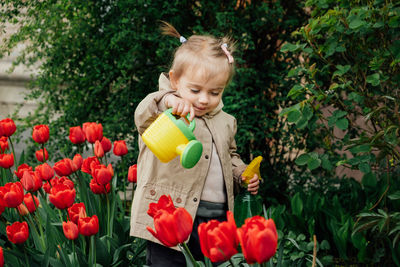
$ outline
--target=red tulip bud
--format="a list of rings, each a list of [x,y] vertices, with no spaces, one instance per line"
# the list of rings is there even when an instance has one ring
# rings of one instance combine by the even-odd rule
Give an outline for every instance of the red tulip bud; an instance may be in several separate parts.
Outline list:
[[[119,140],[121,141],[115,141],[114,144],[113,153],[117,156],[122,156],[127,154],[128,152],[127,146],[124,140]]]
[[[0,136],[4,136],[9,137],[16,131],[16,126],[13,120],[9,118],[7,118],[0,121]]]
[[[77,127],[70,127],[69,137],[70,141],[74,144],[79,144],[84,143],[86,139],[85,136],[85,135],[81,127],[79,126],[75,126]]]
[[[48,125],[37,125],[33,127],[32,137],[34,141],[40,144],[43,144],[47,142],[49,138],[49,129]]]
[[[0,167],[7,169],[11,168],[14,164],[14,158],[13,154],[0,154]]]
[[[44,153],[45,159],[43,159],[43,149],[37,150],[35,153],[35,155],[38,161],[41,162],[46,162],[44,161],[48,160],[49,156],[48,152],[46,148],[44,148]]]
[[[104,155],[104,151],[102,146],[100,142],[101,141],[96,140],[94,147],[94,153],[97,158],[102,158]]]
[[[136,183],[137,181],[137,164],[133,164],[135,165],[130,166],[128,170],[128,181],[132,183]]]
[[[74,240],[78,238],[79,232],[78,227],[75,223],[71,221],[66,221],[68,222],[63,222],[63,231],[66,238],[70,240]]]

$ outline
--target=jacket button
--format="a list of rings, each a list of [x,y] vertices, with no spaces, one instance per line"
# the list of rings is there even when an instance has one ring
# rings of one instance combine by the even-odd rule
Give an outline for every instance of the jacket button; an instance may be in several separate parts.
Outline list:
[[[207,155],[204,156],[206,157],[204,158],[209,159],[209,156]]]
[[[197,198],[194,198],[193,201],[196,202],[197,202]]]
[[[154,196],[156,193],[157,192],[153,189],[150,190],[150,195]]]
[[[176,199],[176,203],[181,203],[182,201],[183,200],[179,197]]]

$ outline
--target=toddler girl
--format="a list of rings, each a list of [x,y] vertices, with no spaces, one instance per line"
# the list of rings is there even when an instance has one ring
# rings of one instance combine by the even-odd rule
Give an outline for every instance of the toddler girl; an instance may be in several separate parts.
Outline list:
[[[141,101],[135,112],[135,123],[140,136],[144,131],[165,109],[172,108],[174,114],[185,116],[189,114],[189,120],[196,120],[194,135],[203,145],[203,153],[198,163],[192,169],[185,169],[180,165],[179,156],[167,163],[161,163],[147,147],[139,136],[138,181],[132,207],[130,235],[149,240],[147,247],[147,266],[185,266],[185,260],[183,254],[175,248],[171,249],[163,246],[146,230],[146,226],[153,226],[152,218],[146,213],[150,203],[157,202],[161,195],[170,195],[176,207],[184,207],[194,217],[194,226],[188,245],[196,260],[204,260],[199,243],[197,228],[200,223],[215,219],[221,221],[226,220],[226,210],[233,210],[234,196],[234,182],[239,185],[242,179],[241,175],[246,166],[242,161],[236,151],[235,135],[236,131],[236,121],[234,117],[223,111],[222,93],[234,74],[233,44],[229,38],[219,38],[203,35],[194,35],[187,39],[180,35],[172,25],[164,22],[162,28],[163,34],[179,38],[182,43],[175,53],[173,62],[168,74],[162,73],[159,78],[159,91],[150,94]],[[257,194],[259,186],[259,181],[256,175],[250,182],[248,189],[252,194]]]

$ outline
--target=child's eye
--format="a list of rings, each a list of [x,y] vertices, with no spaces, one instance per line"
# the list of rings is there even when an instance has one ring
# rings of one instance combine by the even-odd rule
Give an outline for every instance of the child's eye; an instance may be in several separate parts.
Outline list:
[[[190,89],[192,93],[196,93],[194,94],[199,93],[200,90],[194,89]]]
[[[211,95],[216,96],[217,96],[221,93],[219,92],[211,92]]]

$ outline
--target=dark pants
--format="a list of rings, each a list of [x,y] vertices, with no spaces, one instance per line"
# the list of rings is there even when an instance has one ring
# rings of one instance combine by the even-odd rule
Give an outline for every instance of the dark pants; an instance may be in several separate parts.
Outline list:
[[[147,247],[146,256],[147,265],[157,267],[186,267],[186,261],[183,253],[156,243],[148,241]],[[193,228],[188,244],[190,250],[196,261],[204,261],[204,256],[201,251],[198,233],[197,229],[200,224],[215,219],[219,221],[226,221],[226,216],[227,215],[223,216],[212,218],[197,216],[196,217],[193,224]],[[222,263],[216,263],[212,266],[216,266]]]

